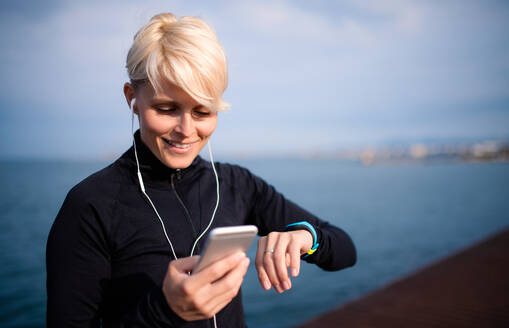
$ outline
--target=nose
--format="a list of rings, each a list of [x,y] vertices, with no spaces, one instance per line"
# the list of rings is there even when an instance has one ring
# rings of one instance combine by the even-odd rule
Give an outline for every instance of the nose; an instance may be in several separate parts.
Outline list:
[[[188,111],[184,111],[179,115],[178,120],[178,122],[174,129],[174,131],[178,133],[184,137],[189,137],[193,135],[195,127],[194,125],[194,121],[192,117],[191,113],[187,112]]]

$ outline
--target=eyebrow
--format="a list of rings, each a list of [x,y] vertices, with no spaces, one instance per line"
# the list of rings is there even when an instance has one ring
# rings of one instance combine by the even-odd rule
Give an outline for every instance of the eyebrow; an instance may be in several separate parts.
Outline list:
[[[155,98],[157,99],[153,99],[153,103],[159,105],[165,104],[175,106],[179,106],[180,108],[181,104],[179,102],[172,100],[159,99]]]

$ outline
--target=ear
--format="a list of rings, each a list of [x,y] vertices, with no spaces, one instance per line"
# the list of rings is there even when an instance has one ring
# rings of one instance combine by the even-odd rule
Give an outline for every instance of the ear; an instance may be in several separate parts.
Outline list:
[[[132,103],[135,98],[135,92],[134,88],[131,83],[126,82],[123,89],[124,93],[127,103],[131,109],[131,105],[133,105],[133,107],[132,109],[135,114],[138,114],[138,110],[134,103]]]

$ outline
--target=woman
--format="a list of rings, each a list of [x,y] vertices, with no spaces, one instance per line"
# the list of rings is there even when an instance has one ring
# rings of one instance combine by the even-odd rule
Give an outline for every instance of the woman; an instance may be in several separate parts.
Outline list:
[[[198,154],[215,130],[219,112],[228,107],[221,97],[227,85],[226,58],[213,30],[201,20],[191,17],[175,18],[171,13],[154,16],[137,34],[127,57],[127,66],[130,82],[124,85],[124,94],[133,114],[138,116],[140,128],[134,135],[133,146],[112,164],[87,178],[72,189],[66,198],[50,232],[47,247],[47,287],[48,295],[47,322],[49,327],[98,327],[102,323],[102,327],[209,327],[213,323],[220,327],[245,327],[240,291],[240,287],[249,264],[245,254],[234,254],[212,264],[196,274],[188,274],[196,263],[207,232],[213,227],[252,224],[258,227],[260,235],[255,264],[262,287],[267,290],[273,288],[279,293],[291,288],[291,277],[298,277],[301,257],[327,270],[336,270],[353,265],[355,261],[355,248],[345,232],[322,221],[285,198],[272,187],[242,167],[226,164],[215,164],[201,159]]]

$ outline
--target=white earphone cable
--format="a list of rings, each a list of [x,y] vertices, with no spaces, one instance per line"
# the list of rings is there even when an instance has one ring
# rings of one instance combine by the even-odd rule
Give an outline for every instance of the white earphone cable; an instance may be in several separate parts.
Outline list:
[[[210,139],[207,144],[208,146],[209,156],[215,177],[216,183],[216,195],[217,193],[216,203],[211,219],[207,227],[206,228],[195,241],[191,251],[191,256],[193,255],[194,251],[195,248],[199,240],[204,236],[211,226],[215,217],[218,207],[220,199],[219,183],[218,176],[214,163],[210,142]]]
[[[168,235],[163,221],[161,217],[151,199],[146,192],[145,189],[141,173],[140,168],[137,152],[135,139],[133,135],[133,144],[135,156],[137,167],[137,173],[139,181],[142,194],[146,197],[158,218],[162,226],[164,234],[168,243],[170,246],[173,255],[175,259],[179,259],[178,258],[175,252],[174,248]],[[133,131],[134,123],[134,112],[132,112],[132,129]],[[134,100],[133,98],[132,107],[134,107]],[[132,134],[134,133],[132,130]]]
[[[133,137],[133,144],[137,169],[137,174],[142,194],[146,197],[158,218],[161,224],[165,237],[167,241],[170,246],[172,253],[175,259],[178,259],[173,246],[169,237],[167,233],[166,228],[163,221],[156,208],[152,201],[146,192],[140,168],[136,145],[134,134],[134,108],[135,98],[133,98],[131,102],[132,123],[131,126],[131,134]],[[208,147],[209,156],[212,168],[215,176],[216,186],[216,195],[217,193],[216,203],[211,219],[208,225],[202,233],[198,236],[193,245],[190,256],[193,256],[194,251],[196,246],[198,242],[206,233],[210,228],[212,224],[216,214],[219,205],[220,197],[219,181],[217,172],[215,167],[211,148],[209,139],[207,143]],[[217,328],[216,315],[213,316],[214,327]]]

